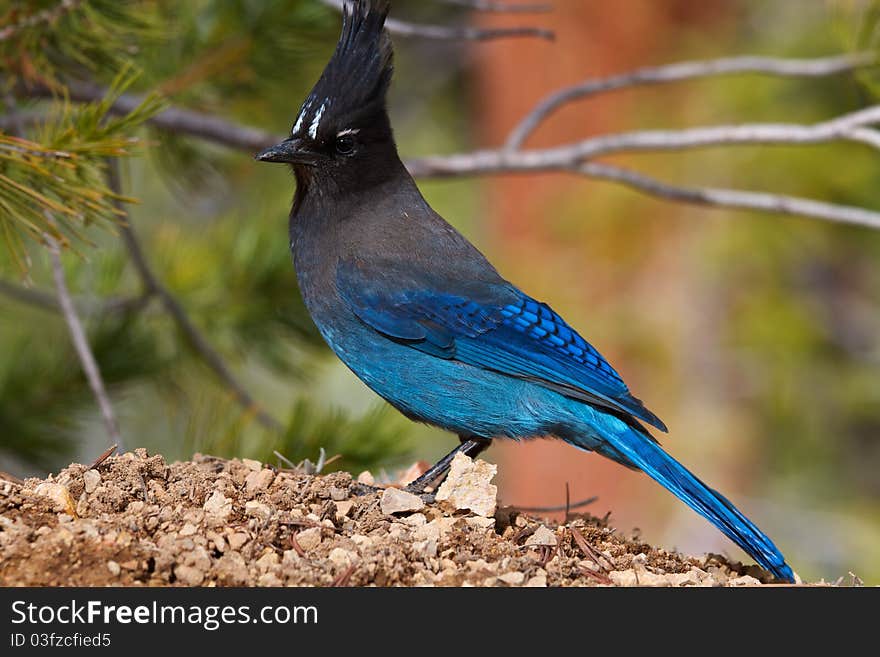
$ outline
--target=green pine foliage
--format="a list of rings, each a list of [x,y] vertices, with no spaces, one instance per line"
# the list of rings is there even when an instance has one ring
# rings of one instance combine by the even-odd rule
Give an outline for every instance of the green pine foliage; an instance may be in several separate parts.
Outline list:
[[[328,469],[340,469],[355,473],[380,466],[400,465],[411,455],[413,446],[406,420],[387,405],[378,406],[358,418],[338,408],[329,412],[317,409],[306,399],[300,399],[293,409],[287,431],[269,454],[264,451],[258,455],[266,462],[273,462],[272,454],[276,451],[292,463],[299,463],[307,459],[317,463],[322,448],[328,460],[338,455]]]
[[[109,116],[109,108],[134,80],[127,67],[117,77],[106,96],[98,102],[75,106],[68,102],[60,102],[51,107],[46,117],[36,128],[33,140],[0,133],[0,230],[10,255],[26,271],[24,239],[42,243],[46,233],[63,245],[88,241],[84,229],[93,223],[110,222],[121,219],[117,201],[132,201],[108,189],[106,181],[106,158],[128,157],[142,141],[132,134],[134,129],[162,108],[163,103],[157,95],[152,95],[131,112],[119,117]]]
[[[417,446],[410,422],[386,404],[376,403],[364,412],[352,412],[306,394],[297,399],[287,415],[285,432],[274,436],[257,436],[247,430],[251,419],[230,407],[228,398],[204,394],[198,388],[167,379],[158,399],[163,399],[170,416],[179,415],[182,422],[171,421],[177,431],[154,442],[151,446],[169,459],[189,458],[195,453],[251,458],[280,467],[290,467],[323,462],[322,472],[342,470],[356,474],[364,470],[371,470],[378,479],[386,473],[410,464]],[[180,413],[180,398],[187,408]]]
[[[0,59],[17,84],[50,86],[60,92],[64,89],[64,77],[94,76],[105,80],[112,79],[136,57],[144,44],[158,39],[163,30],[155,9],[159,3],[143,0],[8,0],[0,6]]]
[[[292,459],[316,459],[320,450],[342,456],[332,467],[375,468],[400,461],[411,448],[405,421],[387,408],[360,414],[308,395],[329,356],[299,297],[287,243],[285,222],[293,186],[284,171],[257,169],[249,156],[148,126],[148,121],[169,104],[282,132],[332,49],[338,27],[337,13],[313,0],[198,1],[188,2],[124,0],[0,0],[0,388],[0,454],[40,471],[92,457],[101,432],[96,406],[57,308],[44,245],[46,234],[63,246],[66,275],[119,419],[126,448],[145,446],[173,458],[188,458],[196,450],[227,456],[249,455],[274,461],[273,449]],[[150,267],[243,387],[284,426],[279,432],[263,426],[220,380],[137,270],[122,238],[121,221],[132,223]],[[122,115],[109,110],[122,94],[142,98],[133,111]],[[122,190],[111,189],[106,175],[111,159],[122,165]],[[69,88],[106,88],[93,102],[82,102]],[[290,399],[301,399],[291,414]]]

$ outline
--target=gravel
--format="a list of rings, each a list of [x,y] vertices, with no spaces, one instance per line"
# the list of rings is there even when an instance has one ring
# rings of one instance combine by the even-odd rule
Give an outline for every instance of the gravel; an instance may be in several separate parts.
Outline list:
[[[367,472],[354,479],[345,471],[315,476],[292,470],[279,470],[252,460],[227,460],[197,454],[192,461],[168,464],[162,457],[140,450],[109,458],[91,471],[77,463],[44,480],[0,481],[0,585],[145,586],[490,586],[513,587],[576,586],[754,586],[770,580],[760,568],[732,563],[720,556],[694,557],[660,549],[616,532],[604,519],[573,513],[565,523],[536,518],[508,507],[496,507],[495,465],[460,457],[436,502],[426,505],[419,497],[391,488],[359,496],[352,495],[353,482],[373,483]]]

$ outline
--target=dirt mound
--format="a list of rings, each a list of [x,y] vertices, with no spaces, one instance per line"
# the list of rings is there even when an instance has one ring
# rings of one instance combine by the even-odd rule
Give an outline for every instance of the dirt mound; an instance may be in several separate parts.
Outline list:
[[[534,518],[511,508],[494,509],[494,489],[484,481],[472,489],[445,491],[446,500],[425,505],[416,497],[378,491],[354,496],[360,485],[346,472],[317,476],[294,470],[280,470],[252,461],[227,460],[197,455],[192,462],[167,464],[164,459],[141,450],[105,460],[95,471],[75,464],[47,480],[0,481],[0,581],[1,585],[152,586],[267,586],[300,585],[452,586],[755,585],[770,579],[758,568],[729,563],[723,557],[694,558],[663,550],[620,535],[599,518],[573,513],[565,524]],[[462,481],[491,469],[478,461]],[[489,508],[485,508],[487,489],[492,493]],[[483,499],[467,501],[482,490]]]

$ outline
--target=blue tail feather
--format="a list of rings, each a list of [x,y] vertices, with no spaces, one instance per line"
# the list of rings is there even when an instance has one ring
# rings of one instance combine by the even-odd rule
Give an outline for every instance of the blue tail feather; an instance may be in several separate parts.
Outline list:
[[[695,511],[704,517],[778,579],[794,583],[794,573],[775,544],[722,495],[709,487],[669,455],[657,443],[627,425],[626,430],[610,432],[603,437],[603,442],[611,446],[616,455],[623,457],[627,465],[631,465],[647,474],[674,494]],[[601,446],[597,449],[592,442],[589,448],[602,452]]]

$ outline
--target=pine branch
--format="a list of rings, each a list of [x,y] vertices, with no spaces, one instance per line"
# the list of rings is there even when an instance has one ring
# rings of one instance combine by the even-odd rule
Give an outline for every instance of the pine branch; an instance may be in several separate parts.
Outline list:
[[[15,137],[23,137],[25,130],[33,126],[38,125],[46,121],[49,117],[47,112],[39,110],[34,110],[26,111],[14,109],[4,115],[0,115],[0,132],[4,132]]]
[[[0,30],[0,42],[8,40],[25,31],[36,28],[40,29],[44,29],[57,22],[66,13],[76,10],[82,4],[83,0],[61,0],[55,7],[43,10],[30,15],[27,15],[16,22],[8,25]]]
[[[154,4],[145,0],[58,0],[53,6],[42,8],[43,2],[15,2],[0,15],[0,60],[9,71],[23,82],[45,84],[61,89],[60,79],[81,76],[85,73],[113,77],[128,66],[132,55],[141,44],[160,39],[163,33],[154,22],[158,16]]]
[[[214,115],[175,107],[168,107],[148,119],[146,123],[158,129],[203,139],[221,145],[240,150],[255,152],[278,142],[278,136],[259,129],[233,123]],[[67,93],[70,100],[82,103],[91,103],[106,97],[107,89],[98,85],[81,82],[71,81],[66,84]],[[125,93],[118,96],[108,108],[108,113],[122,116],[127,115],[146,101],[146,97],[138,95]],[[33,98],[53,98],[55,93],[48,87],[39,85],[29,88],[19,87],[16,92]]]
[[[126,69],[104,93],[86,104],[77,106],[66,103],[55,105],[49,119],[40,125],[39,142],[0,133],[0,229],[14,258],[26,269],[23,240],[30,239],[44,245],[43,235],[48,234],[63,247],[74,241],[87,241],[83,229],[90,222],[107,224],[116,221],[120,215],[114,202],[123,200],[105,186],[103,171],[105,157],[127,157],[140,142],[128,135],[134,128],[161,109],[162,101],[154,94],[143,98],[127,111],[109,119],[110,109],[133,79]],[[54,221],[47,221],[47,212],[52,215]]]

